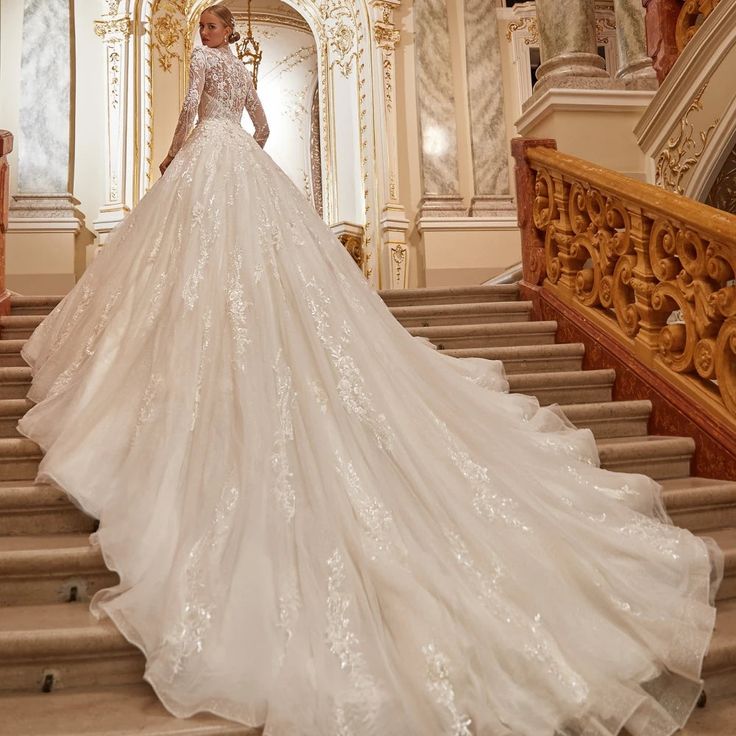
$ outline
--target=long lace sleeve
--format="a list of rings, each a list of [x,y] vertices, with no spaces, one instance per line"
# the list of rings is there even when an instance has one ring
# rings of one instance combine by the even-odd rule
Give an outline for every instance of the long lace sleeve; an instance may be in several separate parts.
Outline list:
[[[250,74],[246,74],[247,93],[245,106],[255,128],[253,137],[259,145],[263,148],[269,135],[270,131],[265,112],[257,93]]]
[[[189,85],[179,117],[168,155],[173,158],[181,147],[188,134],[194,125],[197,113],[200,98],[204,87],[206,60],[205,53],[200,47],[196,47],[192,53],[189,71]]]

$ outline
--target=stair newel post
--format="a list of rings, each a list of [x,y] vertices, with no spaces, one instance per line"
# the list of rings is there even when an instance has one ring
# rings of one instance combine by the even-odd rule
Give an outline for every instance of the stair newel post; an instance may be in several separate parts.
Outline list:
[[[540,287],[546,277],[544,232],[535,223],[539,213],[535,216],[535,202],[537,198],[537,172],[531,167],[527,158],[527,150],[532,147],[543,147],[556,149],[556,141],[552,139],[514,138],[511,143],[513,156],[515,160],[515,172],[517,211],[517,219],[521,234],[522,262],[522,288],[527,291],[535,287]]]
[[[13,135],[8,131],[0,130],[0,316],[9,314],[11,306],[10,295],[5,286],[5,279],[6,247],[5,236],[8,225],[9,191],[9,171],[8,154],[13,150]]]

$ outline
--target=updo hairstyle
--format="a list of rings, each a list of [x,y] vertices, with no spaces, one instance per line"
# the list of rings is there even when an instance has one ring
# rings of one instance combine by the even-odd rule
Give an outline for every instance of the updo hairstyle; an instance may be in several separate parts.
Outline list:
[[[235,21],[232,13],[230,9],[222,3],[218,3],[205,8],[204,12],[213,12],[223,22],[226,27],[230,27],[232,31],[228,37],[228,43],[232,44],[240,40],[241,36],[235,29]]]

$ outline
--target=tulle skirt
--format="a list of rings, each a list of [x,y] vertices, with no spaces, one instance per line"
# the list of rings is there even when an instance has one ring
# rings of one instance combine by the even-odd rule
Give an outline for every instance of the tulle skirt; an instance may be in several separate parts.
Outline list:
[[[685,722],[701,690],[700,670],[714,624],[713,596],[721,565],[717,550],[667,520],[657,484],[645,477],[601,471],[591,432],[573,429],[559,412],[523,395],[509,395],[500,362],[450,359],[409,336],[366,283],[350,257],[292,183],[245,132],[229,122],[212,120],[200,123],[163,176],[117,229],[77,285],[36,331],[22,352],[34,371],[31,408],[18,427],[45,449],[38,479],[57,484],[101,523],[93,538],[121,583],[94,596],[93,611],[110,618],[147,657],[146,677],[168,709],[181,717],[205,709],[280,736],[470,736],[612,736],[626,726],[633,736],[667,736]]]

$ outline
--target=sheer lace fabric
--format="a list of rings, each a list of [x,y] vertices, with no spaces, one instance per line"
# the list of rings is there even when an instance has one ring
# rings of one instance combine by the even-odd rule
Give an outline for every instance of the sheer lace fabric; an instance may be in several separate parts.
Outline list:
[[[500,363],[449,358],[412,339],[371,291],[352,260],[309,204],[237,121],[247,98],[236,65],[222,95],[216,77],[232,64],[205,50],[192,63],[203,65],[198,122],[164,176],[119,227],[79,283],[29,339],[23,354],[35,372],[30,398],[37,403],[20,422],[20,430],[45,448],[38,479],[56,482],[101,523],[94,539],[121,583],[94,596],[93,611],[112,620],[147,656],[146,676],[168,709],[181,717],[206,709],[281,736],[548,736],[612,736],[626,726],[633,736],[667,736],[685,721],[699,694],[701,663],[712,632],[720,557],[701,540],[667,522],[657,485],[645,477],[601,471],[591,433],[572,428],[559,413],[525,396],[509,394]]]
[[[254,138],[262,147],[269,135],[269,128],[264,111],[254,87],[252,79],[246,68],[228,48],[195,47],[192,53],[189,71],[189,85],[168,154],[174,158],[193,127],[197,118],[201,121],[210,120],[226,120],[239,124],[244,108],[249,114],[255,127]]]

